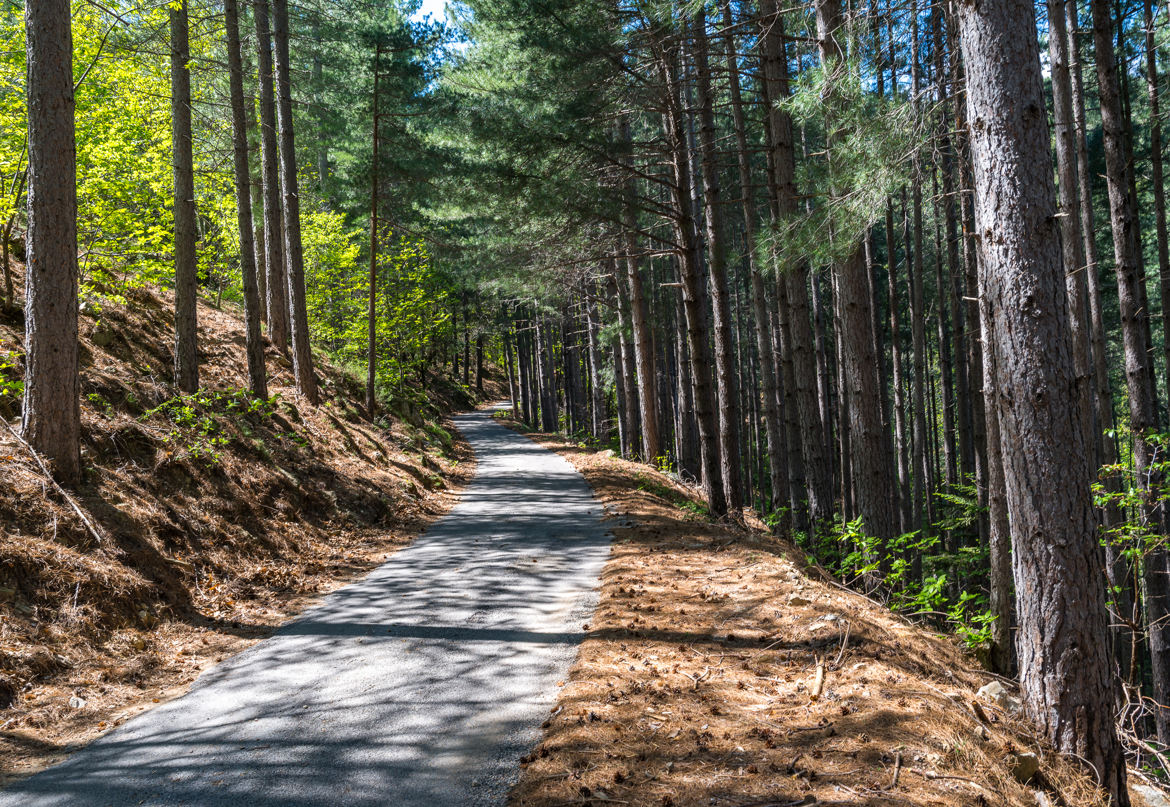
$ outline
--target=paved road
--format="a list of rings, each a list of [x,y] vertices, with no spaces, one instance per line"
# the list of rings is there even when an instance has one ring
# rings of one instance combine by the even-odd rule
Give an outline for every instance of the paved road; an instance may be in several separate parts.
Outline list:
[[[601,509],[581,476],[563,459],[498,424],[481,412],[457,417],[456,424],[478,453],[478,470],[458,505],[428,532],[361,581],[337,591],[273,636],[204,674],[185,696],[139,716],[56,766],[0,792],[0,805],[254,805],[258,807],[336,805],[422,806],[499,805],[518,773],[518,758],[532,746],[570,664],[596,599],[595,583],[608,552],[608,538],[600,523]]]

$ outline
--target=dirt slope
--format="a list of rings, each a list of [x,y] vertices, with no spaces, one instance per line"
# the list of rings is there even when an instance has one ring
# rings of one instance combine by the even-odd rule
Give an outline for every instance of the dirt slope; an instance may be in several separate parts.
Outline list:
[[[581,470],[605,504],[616,541],[603,577],[599,609],[539,746],[528,758],[509,803],[516,806],[599,805],[778,807],[785,805],[1013,805],[1062,804],[1079,807],[1104,804],[1089,775],[1046,749],[1023,722],[988,702],[975,711],[976,690],[993,679],[949,637],[938,636],[833,583],[821,569],[807,567],[802,553],[763,530],[710,523],[695,493],[652,469],[542,435],[532,438],[563,453]],[[1027,785],[1019,784],[1010,771],[1017,751],[1038,753],[1041,772]],[[824,682],[817,693],[818,668]]]
[[[125,304],[82,309],[83,449],[86,478],[75,499],[97,530],[89,531],[66,501],[48,485],[32,459],[7,430],[0,426],[0,781],[32,771],[140,710],[179,693],[205,667],[265,635],[316,596],[369,569],[406,543],[452,503],[449,491],[471,475],[470,454],[439,423],[439,411],[409,413],[413,424],[390,416],[372,424],[360,410],[361,390],[355,381],[322,361],[318,368],[324,404],[315,409],[297,402],[289,362],[269,348],[268,362],[274,405],[254,405],[239,391],[247,384],[241,323],[236,313],[199,305],[202,394],[178,399],[169,388],[172,329],[168,302],[155,292],[139,291]],[[10,311],[0,323],[0,390],[0,417],[17,426],[11,383],[21,378],[22,315]],[[429,392],[450,407],[471,404],[456,388]]]

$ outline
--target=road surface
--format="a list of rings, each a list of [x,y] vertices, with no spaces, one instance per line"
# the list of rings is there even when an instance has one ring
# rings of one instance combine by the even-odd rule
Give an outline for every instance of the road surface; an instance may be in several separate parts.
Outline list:
[[[203,674],[186,695],[135,718],[50,769],[0,791],[0,807],[66,805],[253,805],[257,807],[339,805],[446,807],[501,804],[519,769],[519,757],[535,744],[596,602],[596,583],[610,547],[599,507],[584,480],[568,462],[477,412],[454,419],[478,455],[477,473],[456,506],[425,534],[360,581],[336,591],[273,636]]]

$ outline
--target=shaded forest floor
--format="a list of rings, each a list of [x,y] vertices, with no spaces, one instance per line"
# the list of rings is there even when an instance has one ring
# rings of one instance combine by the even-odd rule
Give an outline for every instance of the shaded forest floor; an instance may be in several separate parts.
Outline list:
[[[267,355],[273,406],[256,405],[240,392],[247,384],[241,320],[236,314],[200,303],[201,394],[175,398],[170,380],[172,324],[169,301],[156,292],[141,289],[125,305],[105,304],[100,313],[83,307],[81,360],[84,482],[74,497],[96,530],[89,530],[10,432],[0,426],[0,783],[32,773],[146,708],[181,694],[203,669],[265,636],[316,598],[378,565],[449,508],[474,469],[469,450],[442,422],[442,413],[474,404],[461,389],[436,378],[431,411],[369,421],[361,410],[362,385],[317,355],[323,405],[302,407],[296,396],[289,361],[269,347]],[[0,417],[18,429],[12,384],[21,378],[22,313],[0,314],[0,392]]]
[[[1075,807],[1104,804],[1090,777],[1040,744],[1026,724],[991,703],[980,703],[984,721],[975,714],[976,690],[993,679],[952,639],[912,624],[862,596],[839,587],[820,568],[807,566],[802,551],[769,535],[758,522],[745,527],[712,523],[696,494],[653,469],[547,435],[532,434],[533,440],[564,455],[583,473],[604,504],[616,540],[603,576],[599,607],[537,749],[523,760],[522,777],[509,798],[514,807],[621,804],[660,807],[781,807],[785,805],[1012,805],[1063,804]],[[1037,753],[1040,773],[1026,786],[1011,773],[1016,751]],[[819,668],[823,673],[823,689],[815,695]]]

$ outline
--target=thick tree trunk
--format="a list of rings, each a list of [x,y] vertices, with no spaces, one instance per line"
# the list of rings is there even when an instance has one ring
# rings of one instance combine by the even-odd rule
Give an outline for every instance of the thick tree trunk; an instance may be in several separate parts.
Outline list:
[[[1136,200],[1131,192],[1132,169],[1117,66],[1114,59],[1111,13],[1108,0],[1092,0],[1096,60],[1116,274],[1133,444],[1134,475],[1144,501],[1143,517],[1157,534],[1161,532],[1166,520],[1162,504],[1155,501],[1150,487],[1160,481],[1151,467],[1156,450],[1147,437],[1159,429],[1150,349],[1150,325],[1145,296]],[[1170,581],[1168,577],[1167,552],[1160,547],[1148,551],[1143,559],[1148,639],[1153,686],[1157,731],[1160,743],[1170,743]]]
[[[49,460],[53,474],[63,485],[76,485],[80,479],[80,385],[78,373],[78,307],[77,220],[71,17],[69,0],[36,0],[25,5],[29,170],[25,297],[25,336],[26,364],[22,422],[22,437]]]
[[[281,167],[281,179],[284,196],[284,225],[288,294],[288,305],[293,365],[298,391],[311,406],[318,403],[317,381],[313,368],[305,291],[304,266],[300,224],[300,209],[292,108],[287,0],[272,0],[274,52]]]
[[[1068,322],[1034,12],[1031,4],[1018,0],[991,0],[959,6],[963,51],[968,75],[967,97],[976,194],[976,225],[980,238],[981,296],[988,312],[997,422],[1011,527],[1020,627],[1017,637],[1025,709],[1059,751],[1086,759],[1119,807],[1128,807],[1125,762],[1113,719],[1113,693],[1104,583],[1100,570],[1087,455],[1087,417],[1077,395]]]
[[[190,82],[187,1],[180,1],[169,9],[171,49],[170,65],[171,83],[173,172],[175,319],[175,383],[182,392],[195,393],[199,385],[196,312],[197,304],[196,219],[193,165]]]
[[[240,235],[240,256],[244,303],[246,349],[250,388],[253,394],[260,398],[268,398],[264,349],[261,331],[261,308],[254,251],[250,179],[248,159],[248,139],[243,86],[242,58],[237,0],[224,0],[226,37],[233,130],[233,163],[236,187],[238,228]]]
[[[268,0],[255,0],[254,13],[257,40],[260,120],[261,132],[261,169],[263,184],[264,235],[266,278],[266,308],[269,340],[281,353],[288,354],[289,344],[288,296],[287,275],[284,254],[284,231],[281,198],[280,160],[277,144],[277,124],[269,8]]]

